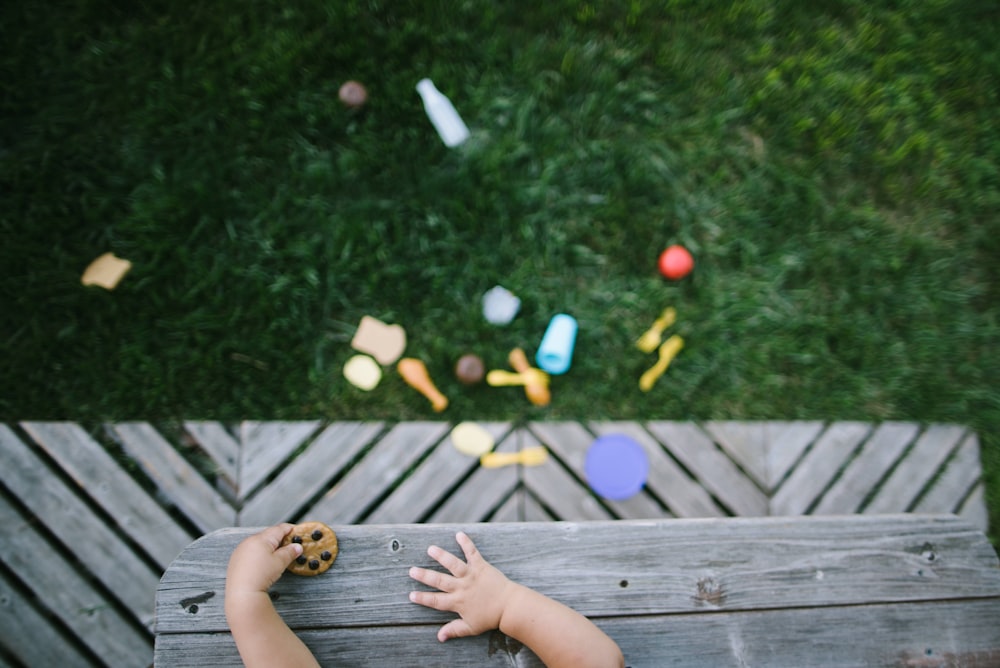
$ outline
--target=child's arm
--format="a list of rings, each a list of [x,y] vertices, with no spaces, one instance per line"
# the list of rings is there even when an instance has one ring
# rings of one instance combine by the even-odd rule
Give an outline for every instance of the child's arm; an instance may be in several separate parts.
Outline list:
[[[474,635],[497,628],[528,646],[549,668],[561,666],[584,667],[591,666],[603,668],[624,666],[623,656],[617,644],[588,619],[570,608],[524,586],[511,581],[482,557],[469,537],[461,531],[456,537],[466,557],[465,562],[437,546],[428,548],[428,554],[449,571],[451,575],[415,567],[410,569],[411,578],[440,591],[436,592],[411,592],[410,601],[435,609],[457,612],[461,618],[449,622],[438,631],[438,639],[442,642],[452,638]]]
[[[228,564],[225,595],[225,613],[235,642],[246,668],[267,667],[319,667],[311,652],[283,621],[272,605],[268,590],[280,577],[285,569],[302,552],[302,546],[294,543],[279,548],[280,541],[294,528],[292,524],[281,524],[269,528],[244,540],[234,551]]]

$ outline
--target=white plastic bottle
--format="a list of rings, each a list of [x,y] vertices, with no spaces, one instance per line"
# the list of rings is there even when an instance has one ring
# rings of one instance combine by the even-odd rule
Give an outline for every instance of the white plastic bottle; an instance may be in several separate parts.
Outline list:
[[[429,118],[445,144],[450,148],[460,145],[469,137],[469,130],[448,98],[437,89],[431,80],[426,78],[417,83],[416,89],[420,95]]]

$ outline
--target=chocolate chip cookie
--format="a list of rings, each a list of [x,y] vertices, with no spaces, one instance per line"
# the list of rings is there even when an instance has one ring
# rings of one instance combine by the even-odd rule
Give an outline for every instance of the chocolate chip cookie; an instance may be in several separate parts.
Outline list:
[[[306,522],[297,525],[282,541],[282,546],[292,543],[301,543],[304,552],[288,566],[287,570],[297,575],[310,576],[321,574],[331,566],[338,554],[338,543],[336,535],[328,526],[319,522]]]

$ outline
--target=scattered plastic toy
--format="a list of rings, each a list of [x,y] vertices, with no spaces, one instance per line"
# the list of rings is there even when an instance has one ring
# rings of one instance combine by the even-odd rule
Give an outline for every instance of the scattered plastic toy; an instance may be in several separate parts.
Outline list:
[[[382,365],[391,365],[399,359],[406,347],[406,332],[399,324],[389,325],[373,317],[365,315],[361,320],[351,343],[352,348],[360,352],[370,354]]]
[[[465,385],[473,385],[482,381],[485,374],[485,366],[482,359],[478,356],[471,353],[460,356],[455,365],[455,374],[458,380]]]
[[[113,253],[107,252],[95,259],[86,269],[81,279],[81,283],[86,286],[97,285],[108,290],[113,290],[132,267],[132,262],[116,257]]]
[[[643,334],[636,343],[636,347],[643,352],[651,353],[661,344],[663,331],[672,325],[676,320],[676,310],[668,306],[654,322],[650,329]]]
[[[484,318],[493,325],[505,325],[510,323],[516,315],[520,307],[521,300],[512,293],[501,286],[497,285],[484,293],[482,300]]]
[[[566,314],[557,314],[551,319],[536,355],[536,360],[540,368],[550,374],[557,375],[563,374],[570,368],[578,327],[577,321],[571,316]]]
[[[355,355],[348,359],[343,368],[343,374],[348,381],[355,386],[364,391],[370,391],[376,387],[380,381],[382,376],[382,370],[375,360],[368,356],[359,354]]]
[[[597,494],[604,498],[612,500],[625,500],[638,493],[645,484],[649,470],[648,458],[641,445],[627,435],[621,434],[610,434],[597,438],[588,449],[584,464],[585,475],[588,483]]]
[[[453,445],[460,453],[473,457],[481,457],[493,449],[495,442],[491,434],[479,425],[473,422],[461,422],[452,429],[450,436]]]
[[[431,379],[424,363],[420,360],[413,358],[402,358],[397,365],[397,369],[407,384],[421,393],[430,401],[435,412],[442,412],[447,408],[449,401],[436,387]]]
[[[447,147],[452,148],[461,144],[469,138],[470,134],[467,127],[450,100],[437,89],[431,80],[426,78],[417,83],[416,88],[422,99],[427,115],[443,141]]]
[[[659,359],[650,369],[643,373],[639,381],[639,387],[644,392],[648,392],[667,369],[673,359],[680,351],[684,345],[684,341],[679,335],[673,335],[659,347]]]
[[[548,450],[543,446],[536,446],[523,449],[517,452],[508,453],[506,452],[492,452],[485,454],[480,457],[480,463],[483,468],[496,468],[510,465],[519,464],[523,466],[537,466],[545,463],[548,459]]]
[[[549,388],[549,377],[545,374],[543,378],[534,377],[530,379],[530,382],[525,383],[525,392],[527,397],[531,403],[537,406],[547,406],[551,401],[551,394]],[[524,374],[533,370],[539,371],[530,366],[525,352],[520,348],[515,348],[510,353],[508,357],[509,364],[519,373]]]
[[[671,280],[678,280],[689,274],[693,269],[694,265],[694,261],[689,251],[681,245],[672,245],[662,252],[659,258],[658,264],[660,273],[665,277]]]

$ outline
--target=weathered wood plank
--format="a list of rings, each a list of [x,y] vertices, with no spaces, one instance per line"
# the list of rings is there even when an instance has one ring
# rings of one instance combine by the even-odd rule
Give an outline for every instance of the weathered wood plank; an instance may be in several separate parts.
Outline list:
[[[734,514],[749,516],[766,516],[768,509],[768,498],[733,462],[716,447],[714,442],[692,422],[651,422],[647,426],[651,433],[689,470],[698,478],[702,486],[709,491]]]
[[[321,426],[321,421],[271,422],[246,421],[240,424],[240,435],[239,496],[241,500],[248,498],[289,456],[312,436]]]
[[[0,524],[4,529],[4,539],[0,543],[0,561],[24,583],[40,601],[98,656],[112,665],[144,666],[149,664],[152,657],[151,639],[135,630],[79,572],[61,553],[59,549],[51,549],[48,542],[31,523],[27,521],[0,496]],[[44,570],[40,568],[39,553],[44,553]],[[39,631],[34,629],[29,637],[38,639]],[[33,660],[31,665],[45,665]],[[76,665],[71,662],[58,665]]]
[[[765,422],[767,445],[767,489],[771,494],[778,487],[801,456],[823,431],[824,423],[817,421],[795,421],[791,422]]]
[[[989,520],[989,513],[986,505],[985,488],[984,484],[978,484],[973,490],[958,510],[957,514],[974,526],[985,532],[988,528]]]
[[[97,504],[116,521],[118,525],[132,537],[161,568],[165,569],[171,561],[193,538],[172,519],[112,458],[106,451],[75,423],[61,422],[57,423],[22,423],[22,427]]]
[[[545,463],[538,466],[522,467],[521,474],[523,483],[558,519],[574,521],[610,519],[614,519],[613,515],[599,503],[586,484],[578,480],[557,461],[550,457]]]
[[[944,471],[931,487],[917,503],[914,512],[922,513],[941,512],[954,512],[961,501],[981,477],[979,446],[978,438],[975,433],[970,433],[961,444],[951,459],[946,462]]]
[[[753,477],[757,484],[766,489],[770,488],[769,477],[767,469],[768,423],[760,422],[710,421],[702,424],[704,429],[747,474]]]
[[[304,516],[329,523],[351,523],[359,521],[370,506],[378,500],[389,486],[399,480],[403,475],[427,450],[444,436],[448,427],[447,423],[429,422],[408,422],[395,425],[370,451],[367,456],[317,502]]]
[[[0,640],[4,649],[25,666],[95,666],[93,662],[61,635],[43,615],[34,608],[29,600],[22,595],[0,570]],[[148,662],[134,665],[148,665]]]
[[[839,607],[816,610],[766,610],[747,612],[594,619],[596,623],[621,645],[627,665],[636,667],[705,665],[721,668],[755,666],[774,668],[877,666],[975,668],[1000,665],[1000,607],[994,599],[959,603],[943,602]],[[300,631],[300,635],[323,665],[383,666],[391,656],[394,666],[454,665],[539,667],[543,666],[530,650],[514,646],[511,652],[501,636],[491,633],[441,644],[434,637],[436,626],[393,626],[377,629],[351,629]],[[237,668],[242,665],[233,645],[212,635],[161,635],[157,644],[157,665],[194,668],[206,665]]]
[[[203,531],[210,531],[216,528],[235,525],[237,513],[218,492],[175,450],[173,446],[148,423],[131,422],[109,425],[110,430],[117,435],[123,447],[168,498]]]
[[[328,626],[441,623],[449,616],[405,603],[414,585],[407,574],[409,565],[436,567],[425,551],[430,543],[458,553],[453,534],[460,528],[468,532],[484,556],[513,579],[553,596],[589,616],[605,616],[814,607],[1000,596],[1000,572],[996,554],[984,535],[954,516],[880,516],[753,518],[531,524],[447,525],[336,525],[342,552],[327,576],[316,578],[283,577],[276,586],[278,610],[293,628],[310,627],[319,618]],[[201,539],[182,554],[161,581],[157,602],[157,633],[224,631],[223,598],[226,562],[233,548],[251,530],[226,528]],[[186,612],[179,601],[214,591],[195,615]]]
[[[507,499],[519,483],[519,473],[516,467],[510,466],[497,469],[479,468],[456,490],[451,494],[431,516],[427,521],[433,523],[480,522],[488,520],[491,513]],[[483,426],[496,438],[495,452],[515,452],[518,448],[518,438],[515,432],[510,432],[510,423],[494,423]],[[515,521],[519,519],[516,515],[499,521]],[[503,430],[497,427],[505,424]]]
[[[158,577],[150,568],[132,553],[131,549],[57,477],[48,468],[42,460],[5,425],[0,424],[0,472],[3,484],[36,516],[45,524],[49,535],[56,537],[99,580],[148,628],[152,622],[153,599]]]
[[[955,425],[930,425],[918,439],[906,457],[894,470],[863,511],[870,514],[900,512],[908,510],[929,481],[939,472],[942,466],[965,434],[965,428]]]
[[[886,474],[918,433],[918,426],[911,423],[887,422],[878,426],[873,434],[865,443],[861,452],[850,462],[841,475],[827,491],[812,512],[816,514],[841,514],[857,512],[866,496]]]
[[[478,459],[459,453],[449,437],[440,441],[417,469],[394,489],[366,519],[366,523],[375,524],[413,522],[419,522],[438,504],[446,493],[474,469],[479,467]],[[511,424],[507,422],[480,424],[496,441],[511,431]]]
[[[568,422],[534,422],[529,425],[529,430],[562,459],[579,479],[586,481],[585,463],[587,453],[595,438],[581,423]],[[640,492],[626,500],[619,501],[604,499],[603,503],[610,509],[616,518],[631,519],[640,519],[670,516],[651,496],[645,488]],[[622,423],[601,423],[590,427],[600,434],[618,430]]]
[[[351,462],[383,429],[383,423],[339,422],[329,426],[319,434],[306,450],[284,469],[277,478],[246,502],[239,514],[239,524],[245,526],[256,526],[292,520],[296,512],[319,492],[332,477]]]
[[[816,441],[772,497],[771,504],[771,515],[796,515],[805,513],[815,499],[827,486],[848,458],[872,430],[869,424],[857,422],[838,422],[830,425]]]
[[[216,464],[219,470],[229,482],[234,489],[238,486],[239,474],[239,468],[240,446],[238,442],[221,423],[205,421],[185,421],[184,426],[186,431],[211,458]]]

